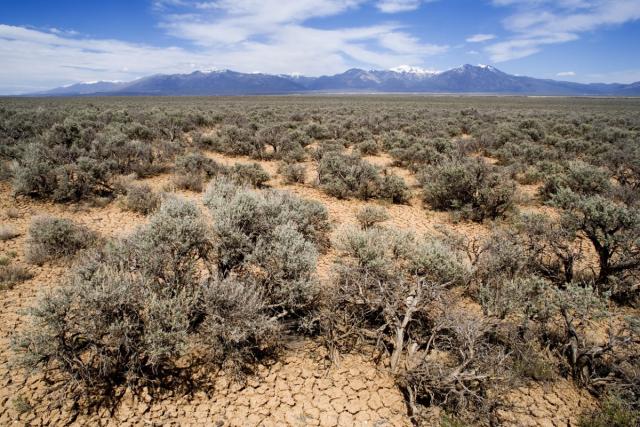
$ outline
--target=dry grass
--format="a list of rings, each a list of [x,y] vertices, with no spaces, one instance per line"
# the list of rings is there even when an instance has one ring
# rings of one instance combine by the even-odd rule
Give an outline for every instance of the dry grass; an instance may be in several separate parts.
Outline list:
[[[15,228],[9,225],[3,225],[1,226],[0,227],[0,241],[5,241],[14,239],[19,236],[20,236],[20,233],[15,230]]]
[[[9,264],[0,266],[0,289],[4,290],[13,288],[17,284],[33,278],[34,274],[27,268],[21,265],[15,264]]]

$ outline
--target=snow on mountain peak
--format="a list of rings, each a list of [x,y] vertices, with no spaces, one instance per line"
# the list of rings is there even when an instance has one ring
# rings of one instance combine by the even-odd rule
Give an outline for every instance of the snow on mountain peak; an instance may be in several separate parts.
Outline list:
[[[400,73],[423,74],[438,74],[438,71],[425,69],[420,67],[413,66],[407,65],[399,65],[399,66],[391,68],[390,71]]]

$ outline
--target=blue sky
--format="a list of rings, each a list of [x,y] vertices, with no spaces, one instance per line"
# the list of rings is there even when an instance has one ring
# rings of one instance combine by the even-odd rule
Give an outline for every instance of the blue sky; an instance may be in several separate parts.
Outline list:
[[[491,64],[508,73],[583,82],[631,82],[640,80],[640,0],[248,0],[112,0],[108,1],[48,0],[0,0],[0,93],[11,94],[29,92],[83,81],[112,80],[130,80],[155,73],[177,73],[226,68],[244,72],[297,73],[308,75],[334,74],[350,68],[387,69],[404,64],[431,70],[444,70],[464,64]]]

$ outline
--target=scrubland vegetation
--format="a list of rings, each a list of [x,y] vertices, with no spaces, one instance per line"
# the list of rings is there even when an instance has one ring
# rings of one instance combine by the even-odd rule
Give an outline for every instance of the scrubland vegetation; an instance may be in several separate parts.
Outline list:
[[[581,426],[636,425],[640,416],[640,102],[627,99],[570,99],[394,97],[280,98],[3,100],[0,104],[0,158],[4,190],[17,199],[73,205],[99,199],[148,218],[126,236],[111,237],[66,218],[34,215],[25,240],[25,259],[31,264],[66,263],[72,270],[37,302],[13,343],[18,365],[46,373],[70,395],[106,399],[118,390],[207,388],[208,374],[222,368],[241,382],[262,362],[282,357],[291,338],[307,338],[326,347],[335,363],[347,351],[371,355],[380,370],[390,371],[405,396],[410,419],[417,425],[428,424],[429,409],[439,408],[445,425],[498,425],[497,412],[510,408],[506,396],[518,387],[566,379],[599,399],[599,407],[580,416]],[[427,234],[395,225],[393,212],[415,206],[424,216],[443,215],[444,221]],[[3,255],[0,276],[3,291],[31,279],[33,272]],[[353,224],[335,223],[323,202],[367,201],[353,215]],[[166,174],[171,178],[161,191],[141,181]],[[9,241],[20,236],[11,226],[1,226],[0,240]],[[330,274],[318,274],[318,259],[329,260]],[[274,161],[277,175],[262,167]],[[239,160],[228,165],[219,158]],[[189,192],[189,199],[172,192]]]

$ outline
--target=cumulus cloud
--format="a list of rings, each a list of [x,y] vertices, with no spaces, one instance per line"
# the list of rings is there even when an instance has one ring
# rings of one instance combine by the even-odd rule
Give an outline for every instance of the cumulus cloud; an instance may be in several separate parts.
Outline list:
[[[572,77],[576,76],[576,73],[573,71],[565,71],[563,72],[558,72],[556,75],[556,76],[561,77]]]
[[[514,12],[504,19],[503,25],[512,35],[508,40],[487,46],[486,51],[494,62],[501,62],[524,57],[537,53],[546,45],[569,42],[580,38],[581,33],[595,30],[602,27],[613,26],[640,19],[640,1],[635,0],[494,0],[493,4],[497,6],[506,6],[514,8]]]
[[[130,80],[154,73],[179,73],[205,69],[224,68],[247,72],[258,70],[268,73],[289,73],[293,70],[308,75],[337,73],[351,67],[388,68],[401,63],[425,63],[425,57],[445,52],[448,46],[428,43],[413,35],[401,24],[384,22],[363,26],[346,26],[327,28],[312,26],[308,21],[346,13],[361,6],[364,0],[219,0],[213,1],[155,0],[152,7],[156,14],[159,28],[168,35],[182,41],[181,47],[161,47],[118,40],[87,38],[74,32],[55,29],[44,30],[0,24],[0,55],[3,59],[0,69],[0,93],[19,93],[39,90],[81,81],[110,80]]]
[[[295,61],[297,71],[312,75],[341,71],[350,66],[386,67],[399,63],[422,63],[425,56],[444,52],[448,46],[426,43],[413,36],[401,25],[394,23],[326,29],[315,28],[307,23],[311,18],[319,18],[344,13],[361,5],[362,0],[298,0],[294,2],[283,2],[279,0],[220,0],[213,3],[198,3],[193,7],[166,15],[160,25],[171,35],[203,47],[215,50],[218,61],[226,68],[257,69],[281,73],[290,72],[291,61]]]
[[[467,38],[466,41],[470,43],[478,43],[488,41],[496,38],[496,36],[492,34],[476,34]]]
[[[212,67],[212,58],[204,54],[189,52],[179,48],[160,48],[146,45],[129,43],[116,40],[79,38],[38,30],[0,24],[0,56],[4,65],[0,68],[0,93],[18,93],[49,88],[57,85],[83,81],[106,80],[130,80],[146,75],[156,73],[185,72],[198,68]]]

